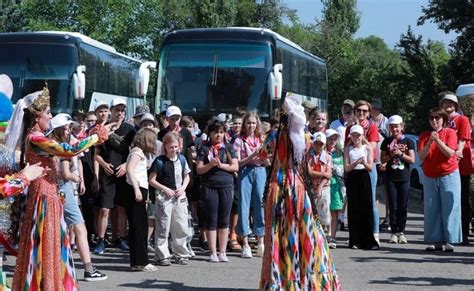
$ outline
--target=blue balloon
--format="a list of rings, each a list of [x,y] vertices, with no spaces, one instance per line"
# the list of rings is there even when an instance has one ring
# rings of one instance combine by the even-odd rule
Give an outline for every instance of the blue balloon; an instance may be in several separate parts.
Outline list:
[[[0,92],[0,122],[8,121],[10,118],[13,112],[13,105],[10,99],[2,92]]]

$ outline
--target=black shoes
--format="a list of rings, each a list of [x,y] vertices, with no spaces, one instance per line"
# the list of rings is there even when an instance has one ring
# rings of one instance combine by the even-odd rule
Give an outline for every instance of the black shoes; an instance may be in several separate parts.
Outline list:
[[[95,268],[92,268],[94,269],[90,272],[85,271],[84,274],[84,280],[87,281],[100,281],[105,280],[107,279],[107,275],[104,274],[99,271]]]

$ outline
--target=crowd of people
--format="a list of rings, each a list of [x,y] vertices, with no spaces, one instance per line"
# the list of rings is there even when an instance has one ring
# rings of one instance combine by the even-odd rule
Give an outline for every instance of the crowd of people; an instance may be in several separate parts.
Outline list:
[[[24,97],[16,109],[24,113],[13,118],[12,125],[21,120],[22,130],[17,136],[22,153],[20,164],[36,165],[27,167],[15,178],[29,188],[20,233],[19,250],[13,285],[15,290],[39,287],[53,291],[55,286],[66,286],[69,291],[78,287],[69,249],[77,249],[85,269],[84,278],[89,281],[102,280],[108,278],[91,264],[90,245],[95,254],[102,255],[114,246],[130,253],[130,271],[156,271],[159,267],[173,264],[186,265],[194,255],[191,243],[195,221],[198,226],[200,245],[209,251],[209,263],[229,262],[226,251],[240,251],[242,257],[265,256],[261,288],[271,288],[274,269],[268,248],[278,248],[285,244],[274,237],[268,242],[272,227],[299,228],[299,220],[288,226],[275,217],[280,200],[265,206],[265,199],[285,199],[284,191],[287,175],[274,170],[275,159],[280,168],[292,171],[282,154],[294,147],[270,146],[267,140],[285,130],[280,115],[269,123],[263,122],[255,112],[234,113],[231,117],[223,113],[198,126],[190,116],[183,116],[179,107],[171,106],[155,117],[147,106],[139,105],[130,121],[126,116],[127,101],[117,97],[109,103],[98,101],[93,112],[74,111],[72,116],[62,113],[52,117],[47,89]],[[389,243],[408,244],[405,232],[410,181],[410,165],[415,162],[415,152],[419,153],[424,173],[425,240],[428,245],[426,251],[453,251],[456,243],[469,244],[468,235],[472,212],[470,205],[470,177],[473,173],[471,145],[471,123],[461,110],[456,96],[450,92],[443,92],[438,107],[431,110],[428,117],[431,128],[420,135],[418,146],[404,134],[404,121],[400,115],[384,117],[380,99],[368,101],[345,99],[341,107],[341,116],[329,124],[329,114],[308,101],[302,103],[307,122],[303,124],[305,135],[302,160],[307,175],[290,189],[305,187],[310,196],[299,198],[295,216],[312,209],[318,216],[326,240],[318,241],[317,229],[305,229],[309,238],[321,244],[320,248],[338,248],[337,233],[344,225],[346,212],[349,231],[349,249],[380,249],[377,185],[385,185],[387,195],[387,216],[390,232]],[[154,250],[154,258],[149,258],[149,250]],[[271,225],[264,223],[269,219],[275,220]],[[2,188],[2,195],[12,190]]]

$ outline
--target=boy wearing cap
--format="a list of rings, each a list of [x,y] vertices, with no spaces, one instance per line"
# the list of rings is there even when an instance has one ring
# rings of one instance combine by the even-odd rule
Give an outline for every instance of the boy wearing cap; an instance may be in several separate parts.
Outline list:
[[[468,245],[469,225],[471,221],[472,209],[470,201],[470,177],[474,172],[472,165],[471,138],[471,126],[470,121],[466,116],[459,114],[459,103],[456,95],[451,92],[443,92],[439,94],[441,98],[439,102],[440,107],[446,111],[449,116],[448,126],[456,131],[457,139],[458,137],[456,155],[458,159],[459,170],[461,179],[461,213],[463,245]]]
[[[97,254],[103,254],[105,250],[104,236],[105,237],[110,210],[117,206],[118,216],[116,224],[113,218],[112,236],[116,239],[116,243],[119,248],[123,250],[128,250],[128,246],[123,238],[126,236],[126,213],[124,207],[126,193],[121,192],[128,187],[126,187],[125,175],[126,171],[126,161],[129,154],[129,149],[135,133],[134,127],[124,121],[126,112],[126,101],[122,98],[114,98],[111,103],[111,122],[116,123],[114,133],[108,137],[110,139],[101,146],[96,148],[95,159],[100,166],[100,170],[96,170],[95,174],[99,182],[99,196],[98,233],[98,242],[94,252]]]
[[[395,243],[406,244],[407,240],[404,234],[407,214],[407,206],[410,183],[410,164],[413,164],[415,160],[415,147],[413,141],[405,137],[403,133],[404,126],[402,118],[398,115],[393,115],[388,120],[389,127],[391,135],[382,142],[381,149],[381,162],[386,164],[386,186],[389,208],[389,218],[391,233],[389,243]]]
[[[341,117],[331,122],[329,128],[336,130],[340,136],[340,137],[344,137],[345,135],[346,127],[352,124],[352,120],[354,112],[354,106],[355,104],[353,100],[349,99],[345,99],[341,108]],[[340,138],[339,141],[341,145],[342,149],[344,146],[344,138]]]
[[[311,135],[312,147],[308,153],[308,166],[309,174],[312,178],[313,188],[316,194],[316,205],[321,224],[326,233],[329,233],[330,223],[331,225],[330,200],[330,187],[329,180],[332,176],[332,158],[324,149],[326,142],[326,137],[324,132],[317,132]]]

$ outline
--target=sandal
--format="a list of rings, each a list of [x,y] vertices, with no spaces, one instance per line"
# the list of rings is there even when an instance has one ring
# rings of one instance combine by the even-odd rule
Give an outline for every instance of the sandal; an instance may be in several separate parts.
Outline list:
[[[238,241],[235,239],[231,239],[228,244],[231,251],[241,251],[242,248]]]

